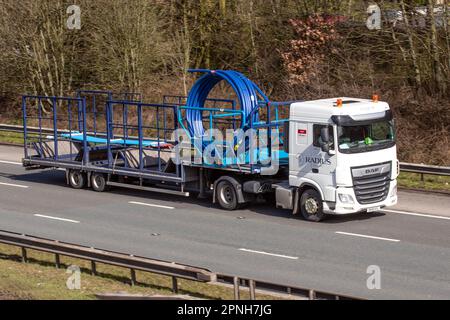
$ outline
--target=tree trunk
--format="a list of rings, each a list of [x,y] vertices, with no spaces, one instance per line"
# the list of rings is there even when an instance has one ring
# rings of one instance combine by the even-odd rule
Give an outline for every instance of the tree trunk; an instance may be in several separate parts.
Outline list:
[[[428,4],[427,6],[429,25],[430,35],[429,33],[430,39],[430,53],[432,60],[432,71],[433,85],[433,89],[438,91],[439,94],[445,94],[446,89],[445,87],[445,83],[443,79],[442,71],[440,63],[440,60],[438,48],[438,43],[436,25],[436,21],[434,11],[435,5],[434,0],[428,0]]]
[[[409,9],[407,9],[406,5],[404,0],[400,0],[401,10],[402,8],[403,19],[405,26],[407,34],[409,46],[410,53],[414,70],[415,76],[415,82],[417,87],[420,88],[422,87],[422,77],[417,55],[415,47],[413,31],[412,32],[412,27],[409,20]]]

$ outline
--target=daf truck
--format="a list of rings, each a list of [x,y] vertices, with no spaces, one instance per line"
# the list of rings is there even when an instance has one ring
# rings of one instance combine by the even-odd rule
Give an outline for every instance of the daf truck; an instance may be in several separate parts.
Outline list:
[[[100,193],[111,187],[119,187],[184,196],[195,194],[201,197],[208,196],[223,209],[235,210],[262,198],[309,221],[319,222],[329,215],[343,215],[364,212],[372,212],[397,204],[397,179],[399,168],[396,151],[396,136],[393,116],[388,104],[375,96],[371,99],[348,98],[344,97],[285,103],[271,103],[256,86],[239,73],[227,71],[201,71],[206,73],[192,89],[189,97],[167,96],[162,104],[148,104],[141,101],[115,100],[111,93],[107,93],[102,108],[99,104],[101,92],[79,92],[76,97],[23,96],[25,156],[22,163],[29,169],[57,168],[66,170],[66,184],[76,189],[88,187]],[[183,161],[177,151],[181,142],[169,134],[176,130],[184,130],[189,137],[206,136],[205,129],[209,123],[210,128],[227,124],[235,128],[271,128],[283,133],[279,150],[265,150],[268,155],[278,154],[279,166],[272,172],[262,165],[228,163],[223,159],[216,163]],[[208,99],[208,92],[222,80],[229,82],[238,94],[238,103],[222,99]],[[287,113],[283,119],[277,108],[283,105]],[[256,152],[261,156],[265,151],[259,148]],[[187,146],[190,155],[195,146]],[[48,114],[42,113],[44,103]],[[198,149],[206,148],[203,141]],[[96,97],[89,101],[88,94]],[[223,108],[224,102],[230,108]]]

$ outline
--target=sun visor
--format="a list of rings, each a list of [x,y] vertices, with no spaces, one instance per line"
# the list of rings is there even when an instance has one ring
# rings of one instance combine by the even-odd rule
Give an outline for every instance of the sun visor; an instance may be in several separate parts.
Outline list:
[[[332,121],[336,124],[342,126],[354,126],[372,124],[370,123],[385,121],[390,121],[393,119],[392,110],[388,110],[384,112],[373,113],[369,114],[353,115],[352,116],[348,115],[336,115],[331,117]]]

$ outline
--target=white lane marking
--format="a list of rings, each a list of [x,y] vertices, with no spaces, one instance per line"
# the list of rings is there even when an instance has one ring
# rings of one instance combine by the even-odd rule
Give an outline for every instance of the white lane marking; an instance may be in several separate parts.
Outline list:
[[[22,166],[23,164],[19,162],[14,162],[10,161],[0,160],[0,163],[5,164],[18,165]]]
[[[131,204],[143,206],[153,207],[166,209],[173,210],[176,208],[174,207],[167,206],[152,204],[139,202],[131,201],[128,203]]]
[[[237,249],[240,251],[246,252],[259,254],[271,256],[288,259],[293,260],[297,260],[300,258],[296,257],[290,256],[285,255],[277,254],[261,251],[252,250],[243,248]]]
[[[380,240],[388,241],[393,242],[400,242],[400,240],[387,238],[373,236],[360,234],[351,233],[343,232],[336,232],[336,234],[340,234],[343,235],[359,237],[371,239]]]
[[[21,185],[6,183],[0,183],[0,185],[19,188],[25,188],[23,189],[29,188],[29,186]]]
[[[422,214],[410,212],[393,210],[384,209],[380,211],[382,212],[386,212],[399,214],[406,215],[422,217],[437,219],[450,220],[450,217],[436,216],[437,215]]]
[[[38,214],[33,215],[36,217],[43,218],[47,219],[60,221],[72,223],[78,224],[81,222],[79,221],[73,220],[50,216]]]

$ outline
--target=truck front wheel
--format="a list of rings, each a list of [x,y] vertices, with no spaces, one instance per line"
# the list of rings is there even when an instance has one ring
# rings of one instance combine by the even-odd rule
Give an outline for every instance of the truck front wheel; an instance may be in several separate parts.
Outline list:
[[[238,207],[238,200],[236,191],[233,185],[233,184],[228,181],[221,181],[217,186],[216,193],[217,195],[217,199],[219,203],[222,208],[231,211],[236,210]]]
[[[315,190],[309,189],[304,191],[301,197],[300,202],[300,210],[303,218],[308,221],[315,222],[319,222],[323,220],[325,216],[323,212],[323,205],[320,194]]]

